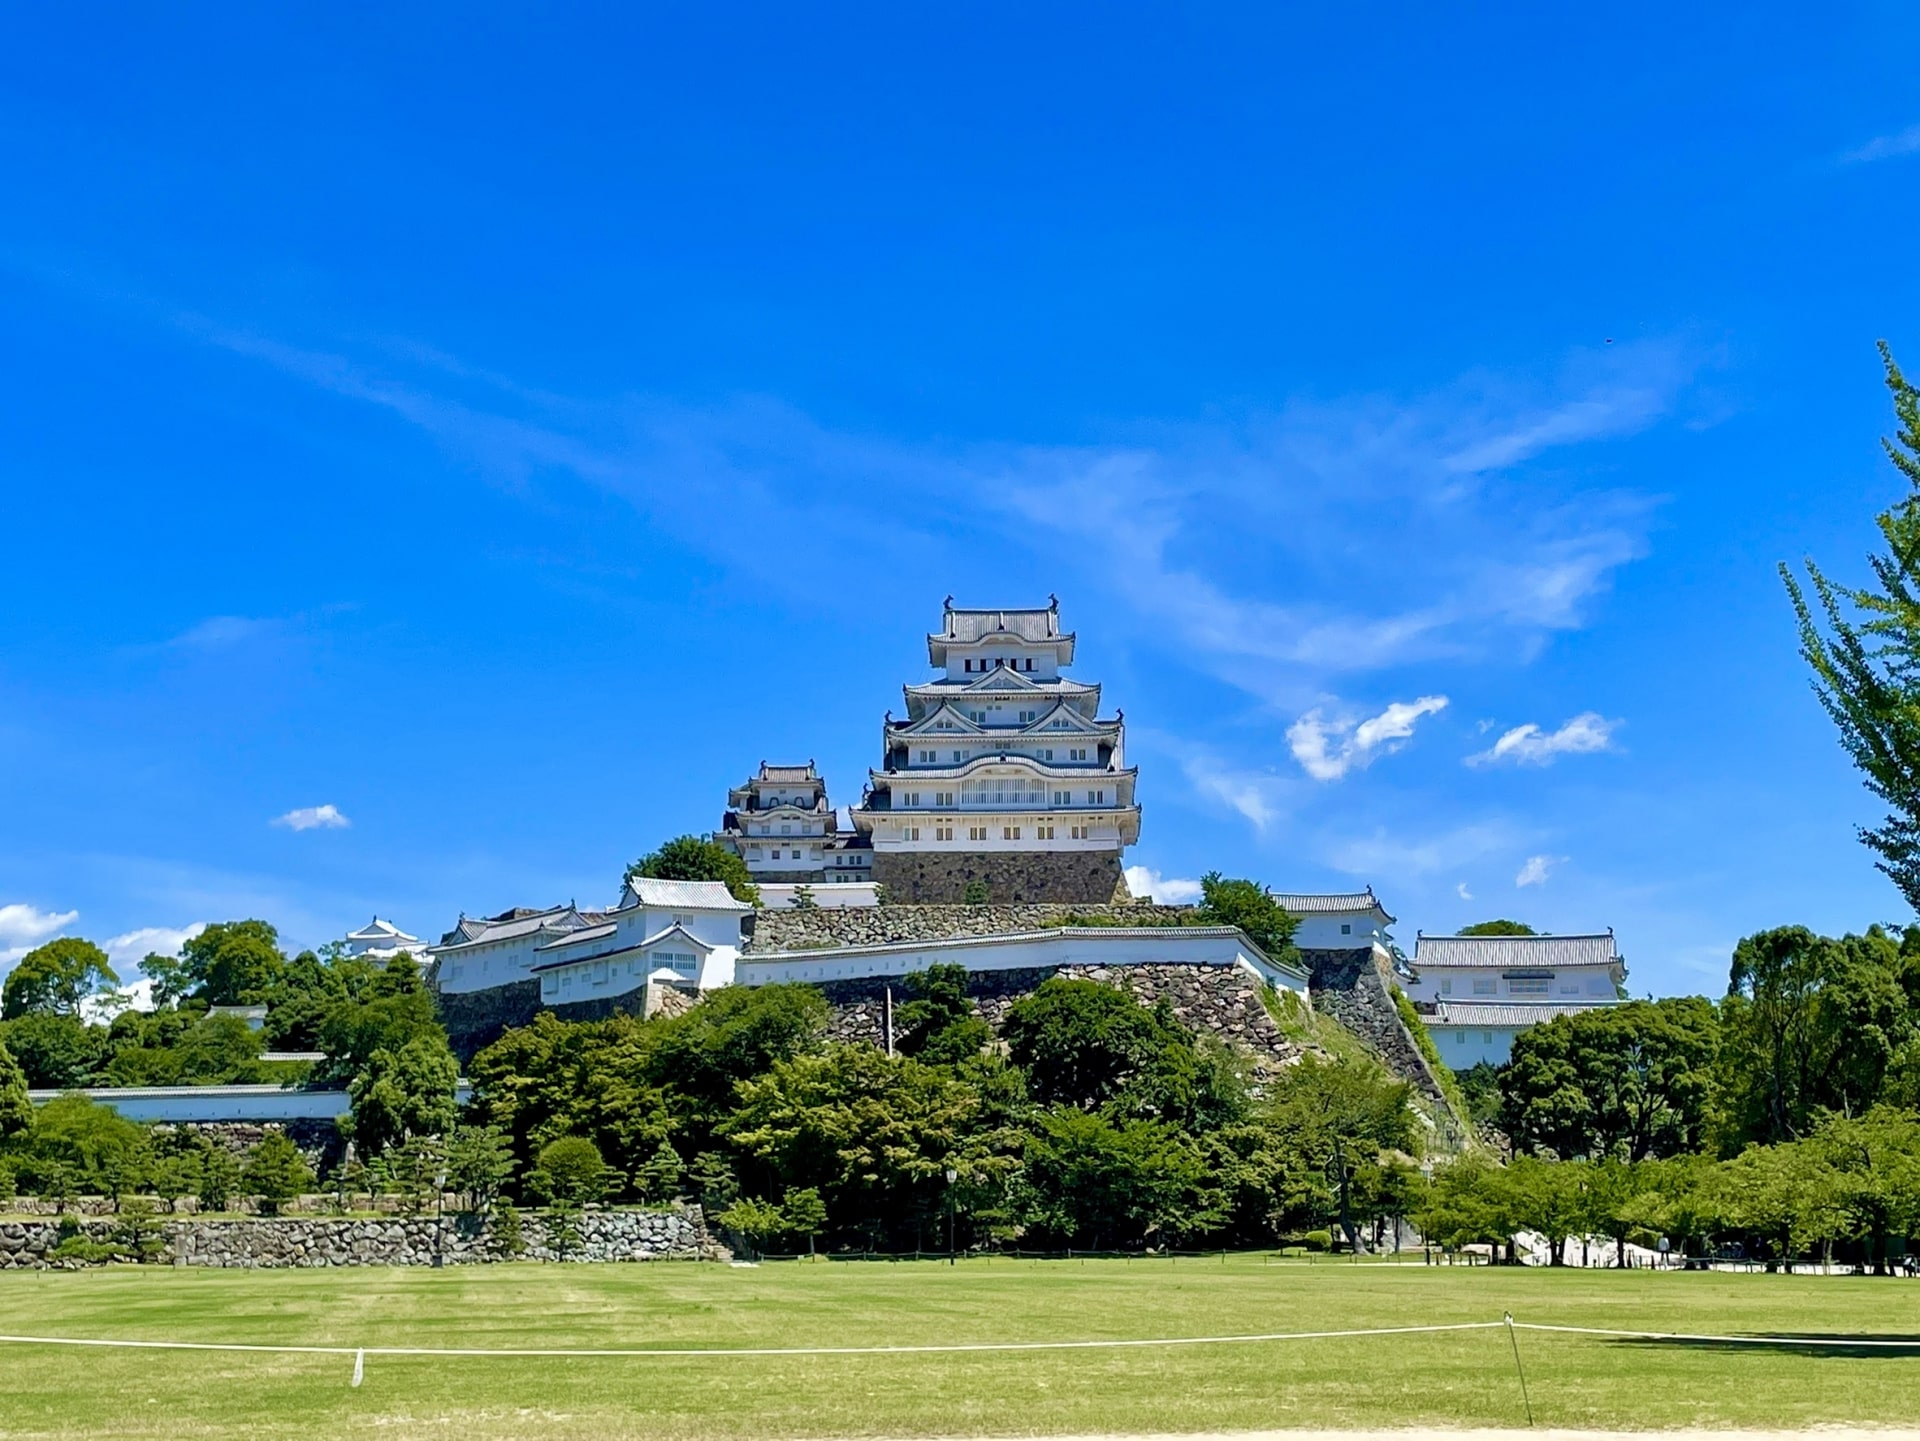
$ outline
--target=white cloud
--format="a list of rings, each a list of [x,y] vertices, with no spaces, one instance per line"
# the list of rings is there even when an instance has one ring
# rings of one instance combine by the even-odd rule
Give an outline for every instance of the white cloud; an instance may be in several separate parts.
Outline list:
[[[1159,872],[1142,865],[1126,867],[1125,876],[1129,890],[1137,897],[1146,896],[1161,904],[1189,904],[1199,900],[1202,894],[1202,886],[1198,879],[1164,878]]]
[[[1181,766],[1189,782],[1203,798],[1224,804],[1241,814],[1257,828],[1264,831],[1282,815],[1280,804],[1287,782],[1272,773],[1229,767],[1208,753],[1196,752],[1182,757]]]
[[[1474,898],[1465,882],[1459,882],[1456,887],[1457,894],[1461,900],[1470,901]]]
[[[280,629],[284,623],[275,619],[228,615],[220,615],[206,618],[166,642],[167,646],[179,649],[205,651],[226,649],[272,633]]]
[[[78,917],[78,911],[58,912],[42,911],[27,903],[10,903],[0,906],[0,966],[9,965],[39,944],[73,923]]]
[[[177,956],[182,945],[206,929],[208,922],[196,922],[181,928],[159,927],[142,927],[110,939],[102,946],[117,969],[135,966],[150,953],[171,957]]]
[[[1411,737],[1419,718],[1442,711],[1449,703],[1446,696],[1425,696],[1411,702],[1394,702],[1379,714],[1361,721],[1328,718],[1319,707],[1300,717],[1287,732],[1292,755],[1312,778],[1322,781],[1340,780],[1352,769],[1368,766],[1377,755],[1391,753]]]
[[[1876,137],[1860,147],[1843,155],[1842,161],[1849,164],[1864,163],[1912,154],[1920,152],[1920,123],[1895,133]]]
[[[1619,724],[1591,711],[1577,715],[1552,732],[1543,731],[1538,724],[1530,722],[1510,729],[1501,735],[1490,749],[1466,757],[1465,764],[1476,766],[1509,762],[1517,764],[1547,765],[1562,755],[1589,754],[1611,749],[1611,735]]]
[[[1522,888],[1544,884],[1556,868],[1569,858],[1539,854],[1527,858],[1515,879],[1515,885]]]
[[[1406,878],[1455,871],[1515,845],[1517,837],[1508,825],[1496,821],[1467,824],[1424,837],[1381,829],[1369,836],[1330,839],[1324,848],[1329,864],[1343,873],[1359,876],[1390,886]]]
[[[299,831],[346,828],[351,825],[350,820],[332,804],[328,803],[319,806],[294,809],[274,819],[270,824]]]

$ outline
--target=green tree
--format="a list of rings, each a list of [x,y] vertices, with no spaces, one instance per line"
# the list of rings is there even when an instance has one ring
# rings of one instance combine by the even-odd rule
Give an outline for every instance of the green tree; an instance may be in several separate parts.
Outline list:
[[[642,856],[627,868],[624,881],[638,877],[675,880],[706,880],[724,882],[735,899],[749,905],[759,905],[760,897],[743,858],[733,851],[715,842],[690,834],[667,841],[656,850]]]
[[[4,1043],[24,1072],[32,1089],[74,1089],[93,1083],[106,1061],[106,1032],[102,1027],[88,1026],[75,1016],[34,1013],[0,1024],[0,1043]]]
[[[1136,1248],[1177,1239],[1186,1229],[1203,1229],[1217,1216],[1219,1203],[1204,1161],[1192,1138],[1165,1123],[1140,1119],[1122,1120],[1065,1106],[1045,1113],[1029,1136],[1020,1180],[1028,1222],[1036,1236],[1056,1243],[1094,1248]]]
[[[515,1162],[507,1137],[497,1128],[490,1126],[457,1126],[447,1135],[445,1152],[447,1183],[457,1193],[465,1197],[468,1209],[478,1215],[487,1215],[514,1172]]]
[[[146,1129],[122,1119],[111,1107],[101,1105],[82,1095],[62,1095],[39,1107],[29,1131],[13,1143],[20,1158],[21,1183],[44,1194],[119,1196],[137,1188],[146,1175],[152,1153]]]
[[[734,1202],[714,1217],[716,1223],[727,1230],[746,1238],[756,1252],[764,1252],[768,1244],[789,1229],[788,1217],[778,1205],[757,1199],[744,1198]]]
[[[966,882],[963,887],[962,903],[968,905],[986,905],[992,902],[991,888],[985,880],[974,879]]]
[[[0,1146],[10,1138],[28,1132],[34,1119],[34,1108],[29,1095],[29,1088],[25,1072],[4,1044],[0,1042]]]
[[[954,1168],[983,1191],[1001,1185],[1014,1168],[1019,1141],[986,1104],[979,1089],[951,1073],[862,1045],[838,1045],[775,1064],[763,1077],[741,1083],[739,1107],[723,1128],[751,1181],[747,1189],[766,1196],[813,1188],[823,1198],[835,1229],[859,1234],[877,1249],[916,1249],[944,1213],[945,1169]]]
[[[106,988],[118,986],[120,980],[110,966],[106,953],[88,940],[64,936],[45,943],[24,955],[0,986],[0,1019],[11,1020],[30,1015],[79,1016],[83,1001]]]
[[[177,980],[184,981],[193,994],[213,1005],[266,1003],[288,964],[279,946],[277,929],[263,920],[251,919],[213,924],[182,944]]]
[[[251,1151],[241,1177],[246,1194],[256,1199],[264,1214],[277,1215],[284,1204],[305,1192],[314,1182],[313,1173],[296,1145],[284,1133],[272,1132],[265,1136]]]
[[[1508,919],[1493,919],[1462,927],[1456,934],[1463,936],[1533,936],[1539,933],[1528,924]]]
[[[669,1141],[663,1138],[654,1152],[641,1167],[635,1178],[636,1186],[644,1200],[657,1204],[671,1203],[679,1194],[681,1181],[685,1173],[685,1168],[678,1153]]]
[[[809,1255],[814,1253],[815,1240],[826,1227],[828,1216],[826,1207],[817,1190],[810,1188],[802,1188],[788,1193],[780,1206],[787,1231],[806,1238]]]
[[[1330,1059],[1309,1055],[1278,1078],[1268,1110],[1270,1122],[1286,1136],[1288,1144],[1301,1159],[1325,1172],[1334,1202],[1337,1219],[1351,1249],[1361,1248],[1352,1182],[1357,1170],[1389,1151],[1416,1155],[1421,1148],[1410,1100],[1411,1088],[1369,1059]]]
[[[992,1039],[991,1028],[979,1016],[967,992],[969,972],[961,965],[937,964],[906,976],[906,987],[914,997],[898,1010],[898,1050],[932,1064],[955,1064],[980,1052]]]
[[[363,1070],[349,1086],[352,1136],[363,1154],[370,1157],[414,1137],[441,1136],[455,1127],[458,1066],[443,1037],[423,1033],[406,1042],[398,1051],[374,1050]]]
[[[1899,887],[1910,906],[1920,910],[1920,393],[1903,375],[1884,341],[1879,347],[1899,429],[1882,446],[1907,486],[1904,496],[1875,519],[1886,548],[1869,559],[1875,583],[1855,588],[1835,583],[1809,558],[1804,565],[1819,611],[1818,615],[1787,564],[1779,567],[1798,621],[1802,654],[1812,672],[1814,691],[1838,729],[1841,745],[1861,772],[1867,789],[1889,807],[1882,824],[1859,831],[1883,872]]]
[[[537,1167],[527,1177],[529,1188],[538,1196],[557,1207],[580,1206],[600,1199],[612,1181],[605,1161],[591,1140],[582,1136],[563,1136],[547,1144],[539,1153]]]
[[[1572,1158],[1644,1160],[1698,1149],[1707,1123],[1717,1043],[1717,1021],[1711,1005],[1701,998],[1676,998],[1654,1002],[1635,1002],[1557,1018],[1525,1030],[1515,1038],[1509,1063],[1499,1071],[1500,1124],[1517,1149]]]
[[[1293,939],[1299,919],[1284,910],[1264,887],[1251,880],[1225,878],[1215,870],[1202,877],[1203,896],[1198,915],[1205,924],[1236,926],[1270,958],[1276,961],[1297,960]]]
[[[1809,1135],[1823,1112],[1862,1115],[1878,1099],[1891,1064],[1915,1033],[1914,1009],[1908,995],[1909,961],[1898,944],[1876,926],[1863,935],[1832,940],[1796,926],[1758,933],[1739,942],[1733,954],[1728,995],[1720,1007],[1720,1076],[1729,1150],[1748,1140],[1769,1143],[1797,1139]]]
[[[422,990],[401,994],[379,995],[363,1001],[344,1001],[328,1009],[318,1029],[318,1044],[327,1059],[315,1068],[313,1082],[322,1085],[347,1085],[367,1067],[374,1052],[384,1050],[395,1055],[417,1038],[437,1039],[444,1047],[446,1036],[435,1014],[432,998]]]
[[[1168,1050],[1186,1043],[1185,1033],[1123,991],[1096,981],[1053,977],[1009,1007],[1001,1025],[1012,1061],[1023,1070],[1035,1101],[1094,1109],[1115,1100],[1149,1073]]]

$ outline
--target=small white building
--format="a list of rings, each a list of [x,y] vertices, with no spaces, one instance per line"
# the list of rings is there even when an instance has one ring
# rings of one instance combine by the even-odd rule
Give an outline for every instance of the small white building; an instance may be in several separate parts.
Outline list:
[[[742,940],[742,921],[753,908],[734,899],[722,882],[661,880],[636,877],[627,882],[618,903],[608,911],[581,911],[571,905],[544,911],[519,911],[476,922],[465,919],[432,951],[439,964],[437,985],[443,993],[463,993],[537,979],[542,1003],[553,1007],[624,995],[659,979],[685,989],[710,989],[731,983]]]
[[[1361,893],[1313,894],[1272,892],[1274,901],[1299,920],[1293,941],[1300,950],[1364,949],[1376,944],[1391,948],[1389,929],[1396,919],[1387,912],[1369,888]]]
[[[376,915],[368,925],[347,934],[343,942],[344,954],[350,957],[361,957],[385,962],[404,952],[418,959],[425,958],[427,948],[419,939]]]
[[[1627,969],[1610,930],[1599,934],[1552,936],[1418,936],[1407,993],[1421,1012],[1443,1060],[1456,1071],[1483,1061],[1499,1066],[1508,1059],[1514,1037],[1529,1027],[1563,1015],[1575,1014],[1620,1003]]]

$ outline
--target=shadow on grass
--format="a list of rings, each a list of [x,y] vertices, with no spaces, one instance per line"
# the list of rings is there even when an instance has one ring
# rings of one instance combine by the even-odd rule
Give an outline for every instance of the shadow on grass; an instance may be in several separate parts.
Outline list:
[[[1920,1335],[1872,1333],[1781,1333],[1718,1339],[1671,1337],[1618,1338],[1614,1344],[1632,1348],[1671,1348],[1702,1351],[1742,1352],[1761,1351],[1826,1358],[1885,1359],[1920,1357]]]

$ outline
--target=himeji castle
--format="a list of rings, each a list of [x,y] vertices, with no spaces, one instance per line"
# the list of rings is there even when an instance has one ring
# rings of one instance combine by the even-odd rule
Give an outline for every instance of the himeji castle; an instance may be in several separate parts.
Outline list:
[[[1057,597],[1044,609],[980,610],[955,608],[948,598],[940,629],[926,638],[933,679],[904,687],[906,716],[884,720],[882,765],[870,771],[867,791],[849,818],[872,849],[872,877],[899,903],[957,902],[965,899],[969,883],[984,883],[993,901],[1104,902],[1125,894],[1121,854],[1139,836],[1140,810],[1135,800],[1136,770],[1125,761],[1123,713],[1100,717],[1101,686],[1070,679],[1063,673],[1074,661],[1075,635],[1060,629]]]

